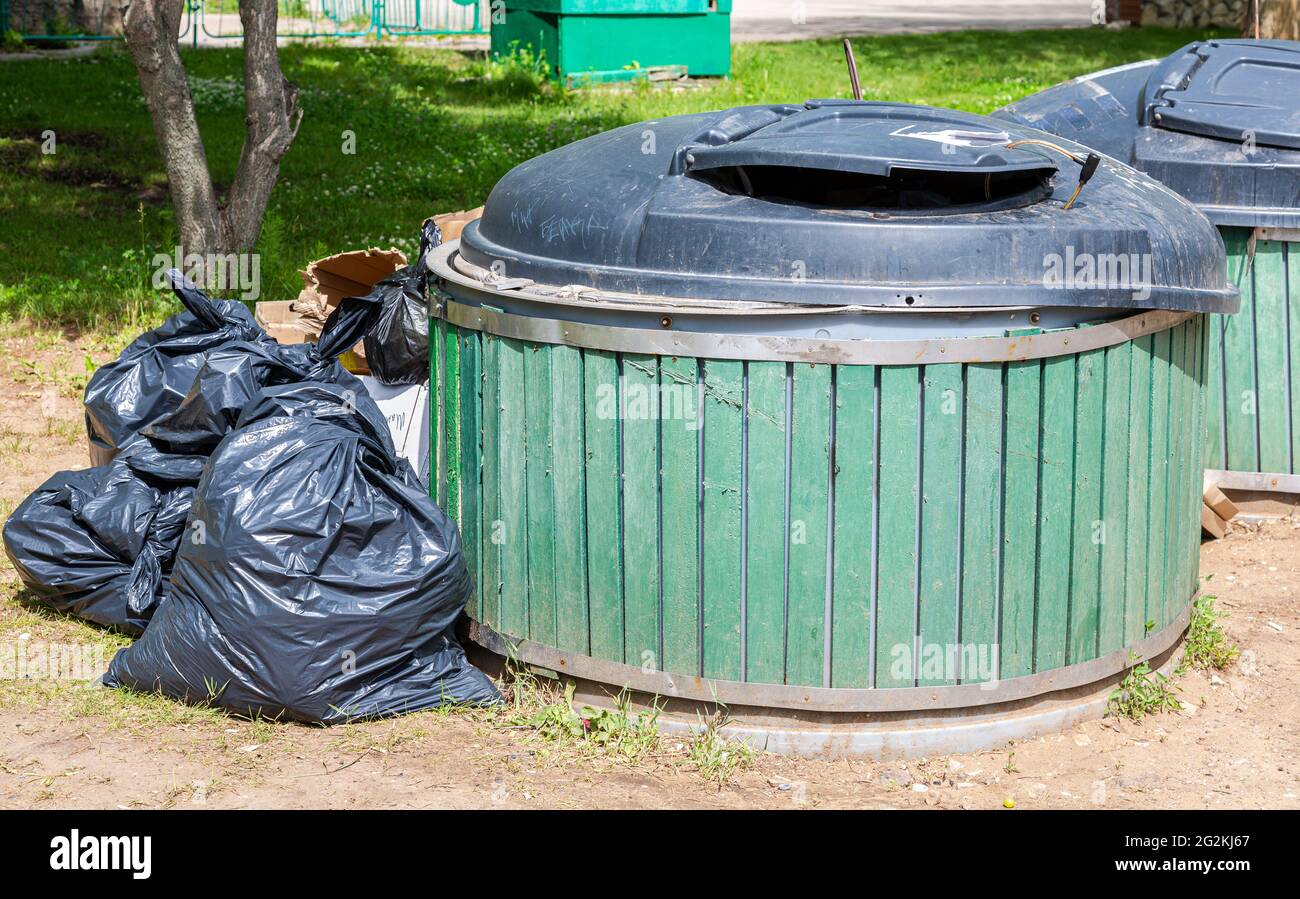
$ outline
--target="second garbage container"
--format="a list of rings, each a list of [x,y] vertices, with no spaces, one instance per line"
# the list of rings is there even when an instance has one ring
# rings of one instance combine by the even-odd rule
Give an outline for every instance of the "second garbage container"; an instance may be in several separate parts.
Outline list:
[[[1195,203],[1221,229],[1229,260],[1229,276],[1241,287],[1242,307],[1238,315],[1211,319],[1207,464],[1210,477],[1222,487],[1300,493],[1300,42],[1222,40],[1191,43],[1168,57],[1095,73],[1028,97],[994,113],[1081,142],[1140,169]]]
[[[1078,192],[1085,150],[1024,127],[948,110],[899,104],[815,101],[666,118],[597,135],[526,162],[503,177],[462,239],[435,250],[436,495],[458,517],[479,587],[470,636],[492,652],[577,679],[580,697],[607,702],[622,689],[667,703],[665,722],[725,704],[737,735],[780,751],[907,754],[991,745],[1098,713],[1116,678],[1138,659],[1159,659],[1182,635],[1196,581],[1207,313],[1235,309],[1218,232],[1190,205],[1144,176],[1107,160]],[[1083,264],[1123,257],[1123,277],[1088,277]]]

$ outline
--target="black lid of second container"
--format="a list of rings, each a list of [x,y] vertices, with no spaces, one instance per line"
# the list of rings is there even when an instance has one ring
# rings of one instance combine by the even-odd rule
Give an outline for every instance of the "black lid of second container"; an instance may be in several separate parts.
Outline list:
[[[1166,58],[1099,72],[1062,84],[1016,102],[994,113],[995,117],[1017,121],[1087,145],[1139,168],[1194,202],[1218,225],[1300,227],[1300,41],[1217,40],[1191,43]]]

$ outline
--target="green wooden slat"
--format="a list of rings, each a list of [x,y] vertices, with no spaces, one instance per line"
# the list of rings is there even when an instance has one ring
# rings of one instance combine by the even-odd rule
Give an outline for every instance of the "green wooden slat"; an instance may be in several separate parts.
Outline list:
[[[956,672],[945,664],[958,640],[959,525],[963,396],[962,368],[959,364],[927,365],[923,371],[922,489],[920,535],[920,574],[918,598],[919,645],[917,663],[919,685],[956,683]],[[905,543],[912,537],[907,531],[890,537]]]
[[[1188,477],[1187,465],[1190,424],[1187,419],[1186,390],[1186,356],[1187,330],[1184,324],[1171,329],[1169,384],[1169,461],[1166,505],[1168,518],[1166,533],[1164,576],[1165,598],[1163,621],[1167,623],[1175,616],[1183,590],[1179,571],[1180,547],[1182,543],[1182,501]]]
[[[625,659],[627,663],[649,670],[662,670],[661,648],[658,467],[659,463],[658,426],[655,405],[659,380],[657,356],[625,354],[623,358],[623,438],[622,451],[623,479]]]
[[[1243,249],[1234,255],[1229,266],[1229,276],[1240,285],[1241,303],[1239,312],[1226,318],[1224,338],[1224,369],[1228,468],[1237,471],[1257,471],[1256,409],[1254,376],[1255,352],[1253,322],[1254,291],[1245,253],[1243,240]]]
[[[1035,670],[1041,671],[1065,665],[1068,602],[1071,579],[1072,498],[1074,491],[1075,357],[1066,355],[1044,359],[1042,375],[1043,391],[1039,486],[1038,616],[1035,625]]]
[[[1205,468],[1222,469],[1226,467],[1222,449],[1223,421],[1223,398],[1220,361],[1224,316],[1215,314],[1209,317],[1207,323],[1210,339],[1207,362],[1208,367],[1205,402],[1206,431],[1205,436]]]
[[[1152,625],[1151,631],[1159,630],[1166,623],[1164,618],[1166,597],[1168,592],[1165,576],[1165,566],[1168,519],[1167,490],[1169,471],[1169,380],[1171,331],[1167,330],[1153,334],[1151,388],[1151,442],[1149,455],[1150,471],[1148,483],[1149,507],[1148,554],[1147,623]]]
[[[461,471],[459,509],[459,522],[467,565],[475,581],[481,614],[482,584],[481,456],[481,377],[479,359],[479,332],[456,329],[456,336],[460,343],[460,413],[459,454]]]
[[[1178,484],[1178,507],[1176,568],[1171,579],[1177,591],[1174,595],[1174,610],[1180,608],[1188,599],[1189,572],[1193,567],[1189,551],[1191,500],[1201,486],[1202,478],[1197,478],[1193,485],[1199,454],[1196,408],[1195,365],[1198,333],[1194,317],[1182,326],[1185,333],[1180,403],[1186,436],[1180,442],[1180,476]]]
[[[1203,506],[1203,473],[1199,410],[1201,393],[1198,382],[1199,348],[1201,334],[1198,317],[1187,322],[1185,394],[1184,402],[1189,429],[1194,438],[1187,441],[1181,497],[1182,528],[1180,532],[1180,576],[1178,580],[1182,587],[1182,594],[1178,601],[1180,607],[1188,601],[1197,566],[1192,547],[1191,537],[1194,521],[1192,517],[1195,511],[1199,522],[1199,508],[1192,504],[1201,496],[1199,505]],[[1285,428],[1285,410],[1279,422]]]
[[[1072,664],[1096,657],[1099,619],[1100,553],[1103,536],[1101,513],[1102,487],[1102,451],[1104,443],[1104,350],[1094,350],[1079,355],[1077,362],[1077,386],[1075,440],[1075,473],[1074,526],[1071,561],[1072,573],[1067,661]]]
[[[499,502],[501,569],[501,629],[512,637],[526,637],[529,618],[528,612],[527,509],[525,410],[525,344],[512,339],[500,339],[498,350],[499,465],[498,474],[500,487]]]
[[[828,496],[830,455],[831,366],[796,363],[793,367],[792,420],[786,678],[786,683],[807,686],[823,686],[825,666]]]
[[[441,348],[438,339],[438,319],[430,315],[427,320],[427,332],[429,339],[429,355],[428,359],[430,376],[429,393],[431,405],[428,426],[430,445],[430,471],[423,473],[430,497],[437,503],[436,461],[442,434],[440,426],[443,397],[443,387],[439,374],[439,359]]]
[[[748,364],[748,400],[746,415],[748,447],[747,476],[746,667],[745,680],[762,683],[782,683],[784,679],[785,526],[786,386],[786,363],[754,362]]]
[[[912,659],[916,620],[917,574],[914,536],[918,527],[917,501],[920,488],[918,468],[919,372],[916,366],[893,366],[880,368],[879,503],[878,522],[875,687],[909,686],[914,682]]]
[[[1035,579],[1038,540],[1039,458],[1041,383],[1042,363],[1038,360],[1008,363],[1006,377],[1006,437],[1003,515],[1003,556],[1001,594],[1001,627],[1000,650],[1002,677],[1009,678],[1031,674],[1034,668]]]
[[[1124,645],[1127,556],[1134,533],[1128,529],[1129,476],[1131,472],[1129,431],[1132,414],[1130,407],[1130,383],[1133,360],[1132,342],[1125,342],[1105,349],[1105,425],[1102,520],[1105,524],[1105,541],[1101,548],[1101,582],[1098,650],[1103,654],[1119,649]]]
[[[620,662],[624,660],[623,581],[618,379],[618,361],[612,353],[589,350],[584,352],[584,399],[583,418],[585,455],[587,571],[591,653],[596,658]]]
[[[707,360],[703,363],[705,448],[704,455],[703,509],[704,526],[703,565],[703,585],[704,677],[741,680],[741,495],[743,362]]]
[[[1291,454],[1292,464],[1286,471],[1295,474],[1300,466],[1300,243],[1287,241],[1284,245],[1284,253],[1288,294],[1287,299],[1289,326],[1290,388],[1291,400]]]
[[[833,574],[831,686],[865,688],[871,685],[870,655],[871,619],[872,496],[875,466],[875,367],[844,365],[837,368],[834,461],[834,567]]]
[[[1258,409],[1260,470],[1266,472],[1288,472],[1290,465],[1290,450],[1288,430],[1287,375],[1286,369],[1287,337],[1283,243],[1261,240],[1257,242],[1253,271]]]
[[[998,678],[994,646],[998,643],[998,605],[999,519],[1003,455],[1003,374],[1001,364],[973,364],[966,367],[966,388],[962,550],[961,610],[962,680],[965,684]]]
[[[559,648],[584,654],[589,652],[589,614],[586,578],[585,455],[583,428],[584,394],[581,350],[570,347],[556,346],[551,348],[551,409],[555,411],[552,424],[552,448],[551,461],[554,502],[555,598],[557,617],[557,644]]]
[[[661,380],[659,420],[662,451],[661,473],[663,514],[663,666],[666,671],[687,674],[700,674],[699,637],[699,469],[698,364],[694,358],[663,358],[660,365]]]
[[[1199,569],[1200,513],[1203,503],[1204,441],[1205,415],[1205,376],[1208,316],[1200,315],[1194,321],[1195,347],[1191,386],[1194,392],[1193,403],[1193,413],[1197,434],[1202,438],[1191,443],[1192,451],[1196,454],[1191,465],[1192,472],[1189,479],[1187,531],[1184,544],[1187,554],[1187,569],[1189,573],[1186,588],[1189,597],[1199,586],[1200,580]]]
[[[499,401],[500,357],[500,339],[484,334],[482,350],[483,372],[482,403],[483,417],[482,474],[483,518],[483,574],[480,590],[481,619],[496,630],[501,628],[501,557],[503,537],[500,513],[500,405]]]
[[[1150,456],[1152,433],[1152,396],[1151,389],[1153,336],[1146,335],[1131,341],[1131,361],[1129,393],[1129,412],[1127,528],[1128,540],[1126,564],[1124,622],[1124,643],[1129,645],[1143,639],[1147,617],[1148,571],[1147,567],[1151,514],[1149,502]]]
[[[547,645],[555,645],[557,630],[555,590],[555,543],[557,526],[554,507],[552,460],[552,420],[551,346],[547,344],[524,344],[524,411],[526,423],[526,534],[528,638]]]
[[[447,489],[444,510],[453,520],[459,520],[461,497],[461,445],[460,441],[462,378],[458,329],[445,323],[442,324],[445,361],[444,366],[446,385],[444,392],[446,406],[444,415],[442,444],[445,448]]]
[[[431,469],[430,482],[434,487],[435,502],[445,510],[447,503],[447,487],[448,471],[447,448],[445,440],[447,400],[455,387],[449,383],[446,362],[446,322],[442,319],[434,319],[431,340],[431,352],[435,354],[434,365],[430,368],[432,378],[436,381],[435,403],[435,414],[431,415],[434,438],[431,448]]]

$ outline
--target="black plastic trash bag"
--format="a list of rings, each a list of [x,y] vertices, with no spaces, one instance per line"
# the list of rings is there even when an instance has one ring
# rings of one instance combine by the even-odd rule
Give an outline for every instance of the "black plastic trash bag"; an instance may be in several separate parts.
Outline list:
[[[382,383],[388,385],[411,385],[425,383],[429,378],[428,305],[426,290],[427,276],[426,253],[441,244],[441,232],[430,218],[422,228],[418,258],[414,264],[404,267],[376,284],[368,296],[382,302],[382,310],[371,332],[366,335],[364,342],[366,362],[372,373]]]
[[[245,715],[329,723],[392,715],[450,703],[490,703],[500,699],[490,680],[469,664],[451,628],[473,591],[455,524],[430,500],[409,464],[395,454],[385,420],[369,396],[336,384],[312,382],[268,388],[242,415],[238,427],[215,450],[199,484],[189,524],[203,539],[183,539],[172,571],[170,593],[141,639],[115,656],[104,682],[194,702],[209,702]]]
[[[341,304],[327,320],[318,343],[284,344],[236,341],[210,351],[195,376],[189,391],[179,408],[142,428],[140,433],[157,446],[174,453],[200,454],[205,458],[235,426],[245,406],[266,387],[316,381],[342,385],[353,394],[365,394],[365,386],[339,363],[336,356],[355,344],[380,311],[378,304],[361,297]]]
[[[149,456],[148,445],[129,443],[111,465],[54,474],[15,510],[4,525],[4,548],[25,586],[48,606],[134,636],[142,633],[164,593],[167,578],[194,494],[194,486],[154,480],[131,466],[133,450]],[[156,459],[140,459],[146,467]]]
[[[254,320],[242,302],[210,299],[174,268],[166,273],[170,286],[187,310],[169,317],[159,328],[142,334],[121,353],[118,359],[97,369],[88,382],[84,397],[85,417],[89,440],[92,466],[107,464],[129,437],[158,416],[175,409],[184,398],[208,351],[232,341],[273,342]]]
[[[166,592],[168,574],[194,494],[210,453],[236,425],[243,408],[269,385],[322,381],[338,384],[345,396],[365,396],[364,386],[337,362],[336,354],[355,344],[379,312],[378,301],[350,300],[328,319],[319,344],[281,345],[259,341],[233,341],[208,351],[180,405],[154,420],[124,442],[110,464],[78,472],[60,472],[46,482],[10,515],[3,532],[5,550],[30,593],[55,609],[134,635],[141,633]],[[197,290],[190,298],[207,301]]]

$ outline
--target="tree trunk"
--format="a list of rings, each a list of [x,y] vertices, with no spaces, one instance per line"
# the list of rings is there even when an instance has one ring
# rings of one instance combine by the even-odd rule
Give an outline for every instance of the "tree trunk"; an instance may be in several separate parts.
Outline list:
[[[220,215],[196,118],[186,73],[180,58],[177,38],[185,0],[132,0],[121,8],[125,42],[131,54],[149,110],[157,140],[166,169],[181,242],[186,252],[219,252],[223,243]]]
[[[279,65],[276,32],[278,11],[277,0],[240,0],[240,16],[244,34],[244,58],[246,133],[240,159],[223,214],[226,246],[235,249],[249,248],[255,244],[271,192],[278,178],[280,161],[295,139],[303,111],[297,104],[299,89],[284,77]]]
[[[1258,3],[1259,38],[1264,39],[1300,40],[1300,0],[1252,0],[1247,5],[1247,19],[1242,35],[1249,38],[1255,37],[1255,4]]]
[[[184,253],[222,254],[249,249],[255,245],[270,194],[278,178],[280,161],[294,140],[302,115],[296,87],[283,76],[278,60],[276,29],[278,12],[276,0],[240,0],[240,16],[244,31],[245,139],[235,177],[223,202],[218,200],[212,181],[177,40],[185,0],[129,0],[122,7],[124,37],[138,73],[167,173]]]

